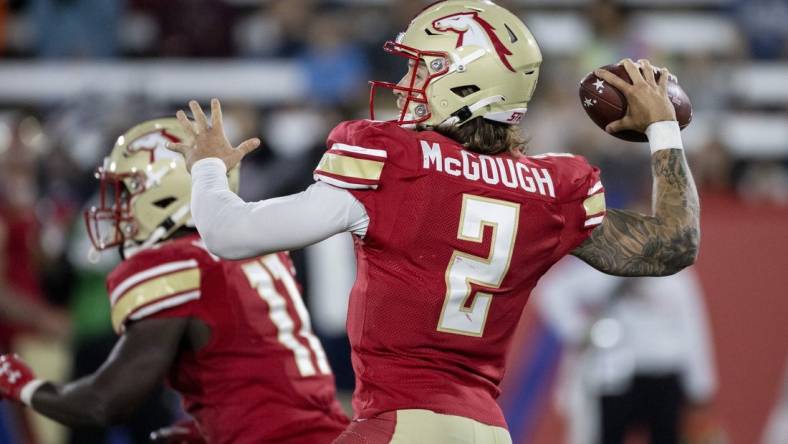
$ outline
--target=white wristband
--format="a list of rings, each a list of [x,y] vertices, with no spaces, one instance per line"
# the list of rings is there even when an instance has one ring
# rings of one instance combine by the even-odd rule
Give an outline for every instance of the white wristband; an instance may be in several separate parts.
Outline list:
[[[671,149],[683,149],[683,145],[679,126],[677,121],[659,121],[651,124],[646,128],[645,133],[649,141],[650,149],[652,154],[660,150]]]
[[[36,390],[43,385],[47,383],[47,381],[35,379],[25,385],[20,392],[20,401],[26,405],[32,408],[32,398]]]

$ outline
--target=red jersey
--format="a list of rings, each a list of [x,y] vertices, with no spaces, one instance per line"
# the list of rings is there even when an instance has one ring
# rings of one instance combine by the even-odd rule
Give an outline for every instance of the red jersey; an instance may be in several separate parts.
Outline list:
[[[13,208],[0,208],[0,244],[4,244],[4,249],[0,253],[4,268],[2,277],[4,284],[12,290],[14,294],[36,303],[43,303],[43,298],[38,275],[39,267],[35,260],[36,254],[36,244],[40,239],[40,227],[33,209]],[[0,352],[8,352],[11,348],[11,344],[15,335],[27,329],[19,325],[7,322],[0,322]]]
[[[604,218],[604,193],[597,170],[577,155],[514,156],[507,153],[492,156],[473,154],[437,132],[407,130],[393,123],[364,120],[341,123],[328,135],[328,150],[315,171],[315,179],[347,189],[364,205],[370,221],[364,238],[356,238],[357,278],[352,291],[347,323],[357,384],[353,402],[357,418],[368,418],[385,411],[400,409],[423,409],[471,418],[490,425],[507,426],[496,400],[510,341],[532,288],[551,265],[578,246]]]
[[[168,383],[182,395],[185,409],[195,418],[210,443],[329,443],[341,433],[348,421],[335,397],[334,378],[320,343],[311,330],[310,319],[302,300],[288,253],[278,253],[241,261],[223,260],[209,253],[198,236],[193,235],[166,242],[154,248],[144,250],[124,261],[109,275],[107,282],[112,308],[112,324],[120,335],[126,323],[147,318],[196,317],[211,328],[211,341],[196,353],[186,350],[181,351],[168,376]]]

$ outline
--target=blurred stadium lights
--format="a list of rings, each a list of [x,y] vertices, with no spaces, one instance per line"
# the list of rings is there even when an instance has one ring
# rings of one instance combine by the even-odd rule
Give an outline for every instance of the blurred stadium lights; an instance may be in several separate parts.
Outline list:
[[[589,41],[594,37],[588,22],[580,13],[564,12],[537,12],[535,13],[521,14],[521,18],[529,27],[545,53],[559,55],[574,55]]]
[[[332,0],[328,1],[317,1],[317,3],[324,3],[329,4],[357,6],[372,5],[380,5],[393,4],[394,0]],[[270,3],[278,0],[223,0],[223,2],[234,6],[258,6]]]
[[[617,0],[617,4],[628,6],[634,6],[654,8],[679,8],[683,7],[687,8],[696,7],[721,7],[728,6],[734,3],[737,0],[660,0],[656,1],[652,0]]]
[[[511,3],[517,5],[532,7],[571,7],[584,6],[592,3],[592,0],[512,0]]]
[[[737,113],[725,116],[720,123],[720,139],[724,141],[732,156],[745,158],[776,159],[784,158],[788,150],[788,114],[760,113]]]
[[[720,7],[729,5],[736,0],[632,0],[616,0],[614,3],[625,6],[635,6],[653,8],[673,8],[682,7],[686,8],[701,7]],[[511,4],[539,7],[563,7],[567,6],[572,7],[589,5],[595,2],[593,0],[511,0]]]
[[[710,53],[718,55],[732,55],[741,45],[740,36],[734,22],[729,16],[713,13],[685,13],[640,12],[633,16],[631,27],[638,30],[645,43],[651,47],[673,53]],[[532,12],[528,11],[520,16],[529,26],[544,52],[559,55],[570,55],[578,53],[594,38],[590,24],[582,12]]]
[[[702,7],[721,7],[730,5],[735,0],[661,0],[657,1],[651,0],[618,0],[614,3],[627,6],[643,6],[651,8]],[[535,7],[574,7],[587,5],[593,3],[593,0],[509,0],[507,3],[511,5]],[[340,5],[366,6],[395,4],[397,0],[335,0],[325,1],[321,2]],[[258,6],[262,4],[270,3],[275,0],[223,0],[223,2],[235,6]],[[425,4],[433,1],[435,0],[425,0]]]
[[[269,104],[289,101],[301,98],[305,94],[306,82],[303,71],[294,63],[283,61],[256,62],[219,60],[195,61],[159,59],[135,62],[10,62],[0,63],[0,101],[8,102],[19,101],[46,102],[69,99],[79,94],[93,93],[115,95],[139,95],[162,101],[182,101],[190,99],[207,99],[213,97],[222,97],[227,100],[242,100],[259,104]]]
[[[739,34],[735,25],[730,17],[721,14],[699,13],[663,13],[638,13],[633,17],[632,28],[638,29],[645,42],[651,47],[674,53],[707,52],[719,55],[731,54],[740,46]]]
[[[732,94],[744,104],[754,106],[779,106],[788,107],[788,70],[788,64],[782,63],[759,63],[755,64],[748,62],[734,68],[732,75]]]

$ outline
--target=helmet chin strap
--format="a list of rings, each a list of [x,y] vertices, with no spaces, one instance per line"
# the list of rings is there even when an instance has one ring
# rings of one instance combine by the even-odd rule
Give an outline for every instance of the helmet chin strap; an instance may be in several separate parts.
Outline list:
[[[449,117],[437,126],[454,126],[467,120],[478,110],[489,105],[500,102],[505,101],[505,97],[501,95],[494,95],[482,99],[470,105],[465,106],[456,111]]]
[[[452,59],[448,70],[443,76],[456,72],[462,72],[466,71],[468,65],[485,55],[486,51],[481,48],[461,58],[451,52],[448,56]],[[467,109],[471,114],[477,110],[492,103],[505,100],[503,96],[498,95],[483,99],[470,106],[463,107],[459,112]],[[437,126],[447,125],[452,126],[466,119],[453,118],[452,116]],[[414,120],[414,113],[409,111],[403,116],[403,120],[407,121]],[[418,124],[412,123],[410,124],[401,124],[402,127],[408,129],[414,129],[418,127]]]
[[[129,258],[138,253],[150,247],[156,243],[165,235],[167,230],[161,225],[157,227],[147,239],[141,243],[127,242],[129,243],[124,244],[123,252],[125,257]]]
[[[151,188],[160,184],[162,178],[172,171],[172,168],[161,168],[157,171],[153,170],[147,175],[147,179],[145,185],[147,189]]]
[[[446,74],[452,73],[456,71],[463,72],[467,69],[467,65],[485,55],[486,51],[482,49],[473,52],[462,58],[458,58],[457,56],[452,53],[449,53],[451,58],[453,62],[450,67],[449,71]]]
[[[127,258],[132,256],[137,253],[154,245],[162,239],[167,234],[177,221],[183,218],[190,210],[190,206],[187,204],[182,206],[155,228],[151,234],[146,240],[139,244],[131,243],[124,246],[124,253]]]
[[[90,245],[88,249],[87,255],[87,259],[90,264],[96,264],[100,261],[101,257],[101,252],[98,250],[92,245]]]

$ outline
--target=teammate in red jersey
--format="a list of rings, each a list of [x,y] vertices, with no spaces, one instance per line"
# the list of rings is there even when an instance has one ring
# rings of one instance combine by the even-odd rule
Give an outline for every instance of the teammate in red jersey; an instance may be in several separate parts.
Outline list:
[[[124,259],[107,278],[113,326],[121,337],[107,362],[95,374],[63,386],[37,380],[30,369],[16,356],[7,355],[0,358],[0,396],[23,402],[40,413],[68,425],[104,425],[118,420],[139,405],[165,378],[182,396],[185,409],[195,419],[202,435],[211,443],[329,443],[343,431],[348,421],[335,398],[334,379],[319,340],[314,336],[288,253],[277,252],[240,261],[225,261],[209,253],[191,224],[189,179],[182,159],[164,148],[165,142],[188,139],[174,118],[144,122],[122,135],[97,175],[101,178],[100,205],[85,214],[90,236],[98,250],[120,246]],[[175,427],[158,435],[181,441],[195,435],[193,427]],[[231,182],[237,181],[237,168],[230,173]]]
[[[536,83],[542,55],[529,31],[516,16],[488,1],[452,0],[434,3],[419,14],[396,42],[387,42],[385,50],[409,59],[408,73],[397,85],[375,81],[374,86],[394,89],[400,114],[396,122],[354,121],[339,124],[328,137],[328,150],[315,171],[316,183],[300,194],[248,204],[229,191],[225,172],[260,143],[252,138],[233,148],[223,134],[220,104],[214,98],[210,122],[196,102],[190,102],[194,123],[181,111],[177,115],[185,130],[195,135],[194,143],[171,144],[171,148],[184,154],[192,175],[194,220],[209,249],[221,257],[236,258],[307,245],[344,230],[355,234],[358,269],[349,307],[348,326],[357,381],[354,397],[355,420],[336,443],[511,443],[501,411],[495,401],[509,343],[530,291],[540,276],[562,256],[572,253],[606,273],[631,276],[671,274],[694,262],[698,246],[698,197],[685,160],[674,110],[666,93],[667,70],[657,84],[649,61],[623,63],[633,81],[631,85],[603,70],[596,74],[626,94],[629,105],[626,116],[608,130],[635,129],[649,135],[655,184],[653,215],[605,208],[604,192],[597,170],[580,157],[568,154],[525,156],[516,132]]]

